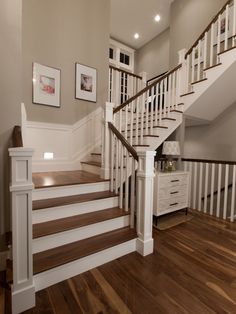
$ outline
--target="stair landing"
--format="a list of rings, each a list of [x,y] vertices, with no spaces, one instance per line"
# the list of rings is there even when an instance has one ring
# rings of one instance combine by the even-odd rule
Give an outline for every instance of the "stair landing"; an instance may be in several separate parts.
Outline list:
[[[99,175],[93,174],[85,171],[79,170],[75,170],[77,171],[67,171],[45,172],[39,172],[33,173],[33,182],[35,186],[36,189],[51,187],[54,187],[70,185],[84,184],[101,182],[108,181],[108,180],[101,179]]]

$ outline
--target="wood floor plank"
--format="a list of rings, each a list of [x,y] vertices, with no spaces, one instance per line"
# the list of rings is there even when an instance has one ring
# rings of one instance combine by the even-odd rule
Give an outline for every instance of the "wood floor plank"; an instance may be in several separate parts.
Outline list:
[[[164,231],[154,230],[155,253],[142,258],[138,253],[133,253],[101,266],[97,268],[68,280],[67,289],[71,290],[69,299],[73,297],[79,309],[84,313],[107,313],[162,314],[214,314],[236,314],[236,308],[236,232],[233,225],[196,214],[192,220]],[[54,305],[59,297],[55,294],[50,296],[49,301],[51,310],[55,313],[61,313],[58,305],[56,310]],[[67,314],[68,308],[64,308]],[[37,299],[40,297],[37,292]],[[69,294],[68,290],[65,294]]]

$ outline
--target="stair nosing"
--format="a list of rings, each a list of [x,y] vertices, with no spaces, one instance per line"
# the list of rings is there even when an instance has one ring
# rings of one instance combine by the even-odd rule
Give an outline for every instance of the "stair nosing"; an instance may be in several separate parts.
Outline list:
[[[129,215],[130,215],[130,211],[126,211],[117,207],[113,207],[113,208],[104,209],[96,212],[91,212],[83,214],[81,214],[70,217],[61,218],[50,221],[39,223],[33,224],[33,239],[39,239],[48,236],[56,234],[61,233],[80,228],[92,225],[98,223]],[[39,232],[40,235],[34,235],[34,228],[36,228],[40,225],[43,227],[48,225],[62,222],[65,223],[70,219],[73,218],[74,220],[80,218],[82,221],[86,216],[89,217],[93,217],[94,215],[98,216],[102,216],[108,212],[112,212],[112,210],[116,212],[112,215],[108,217],[96,217],[97,220],[93,221],[91,220],[87,222],[81,222],[83,223],[79,224],[78,220],[76,225],[70,224],[72,225],[68,224],[65,228],[60,227],[56,229],[53,225],[51,228],[49,232],[42,233]]]
[[[54,208],[58,207],[71,205],[76,204],[87,203],[85,202],[93,201],[110,198],[112,197],[116,197],[119,195],[118,194],[111,192],[107,190],[108,191],[103,191],[92,193],[77,194],[72,196],[67,196],[50,198],[39,200],[34,200],[33,203],[32,209],[35,210],[39,210],[43,209]],[[101,197],[96,197],[96,198],[80,200],[69,201],[69,199],[75,198],[79,196],[83,196],[84,197],[89,195],[93,195],[93,197],[95,193],[97,193],[97,195],[101,195]],[[53,199],[55,202],[55,199],[62,201],[62,203],[58,204],[50,204],[50,203]],[[47,200],[49,203],[49,205],[41,205],[36,206],[37,208],[34,207],[34,204],[39,203],[39,204],[42,203],[46,202]],[[67,201],[64,201],[66,200],[67,198]]]
[[[37,264],[36,257],[41,256],[41,261],[44,259],[51,260],[53,254],[58,256],[58,250],[63,250],[63,248],[70,248],[75,252],[76,248],[80,248],[81,244],[89,242],[96,238],[96,240],[100,240],[99,243],[101,245],[92,250],[91,249],[86,252],[80,252],[69,258],[67,254],[62,255],[67,257],[67,260],[65,260],[58,258],[57,259],[58,262],[46,267],[45,266],[40,269],[33,271],[34,276],[51,270],[61,266],[86,257],[105,250],[123,243],[133,240],[137,239],[137,234],[135,230],[128,227],[121,228],[111,231],[95,236],[85,239],[81,240],[54,248],[41,252],[33,254],[33,268],[35,268],[35,264]],[[105,244],[102,240],[101,242],[102,237],[108,237],[111,241],[111,236],[123,231],[127,233],[125,239],[122,239],[122,233],[119,238],[114,240],[114,242],[110,241],[110,244]],[[51,250],[52,254],[50,257],[45,253],[48,252]],[[67,252],[68,254],[68,249]]]
[[[81,164],[85,164],[96,167],[101,168],[101,163],[100,162],[88,161],[81,161]]]

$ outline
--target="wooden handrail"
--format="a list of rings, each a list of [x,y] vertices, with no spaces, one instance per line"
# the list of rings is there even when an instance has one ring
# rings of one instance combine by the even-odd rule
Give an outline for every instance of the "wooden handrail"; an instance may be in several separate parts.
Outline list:
[[[108,122],[108,125],[111,130],[121,142],[126,148],[133,157],[134,159],[138,161],[138,156],[136,151],[135,150],[130,144],[117,129],[111,122]]]
[[[20,126],[15,126],[13,130],[12,137],[12,138],[13,147],[23,147],[23,141],[22,137],[21,128]]]
[[[180,159],[183,161],[192,162],[199,162],[206,163],[221,164],[236,165],[236,161],[232,161],[216,160],[200,159],[184,158]]]
[[[137,93],[137,94],[130,98],[122,104],[113,109],[113,113],[115,114],[116,113],[122,109],[133,101],[141,95],[145,93],[147,91],[152,89],[152,87],[156,85],[173,73],[178,70],[178,69],[182,67],[182,64],[180,64],[172,70],[163,76],[158,79],[148,86],[147,86]]]
[[[209,31],[211,27],[212,24],[216,22],[219,16],[219,15],[223,13],[227,5],[231,3],[232,0],[227,0],[227,2],[225,4],[220,10],[214,17],[204,30],[198,38],[187,52],[185,55],[185,60],[190,53],[191,55],[191,53],[195,46],[196,47],[200,39],[201,40],[205,35],[205,33]]]
[[[142,77],[133,73],[127,71],[116,67],[111,65],[109,65],[109,68],[114,70],[117,71],[121,72],[126,74],[137,78],[141,80],[142,80]]]
[[[228,189],[230,189],[234,186],[233,185],[232,183],[228,185]],[[225,191],[225,187],[222,187],[220,191],[220,193],[224,192]],[[218,194],[218,190],[217,190],[213,192],[213,194],[214,196]],[[211,194],[209,194],[208,193],[207,198],[210,198],[211,196]],[[204,196],[200,199],[203,201],[205,197]]]

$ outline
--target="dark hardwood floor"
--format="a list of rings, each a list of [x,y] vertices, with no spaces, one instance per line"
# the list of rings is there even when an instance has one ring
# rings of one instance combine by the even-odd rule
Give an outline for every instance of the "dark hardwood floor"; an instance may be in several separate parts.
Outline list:
[[[155,246],[155,253],[144,258],[135,252],[131,254],[43,290],[37,293],[37,307],[25,313],[57,313],[61,314],[74,313],[134,313],[147,314],[155,313],[160,314],[189,313],[193,314],[218,313],[236,313],[236,225],[210,218],[201,214],[195,213],[192,220],[165,231],[154,230]]]

